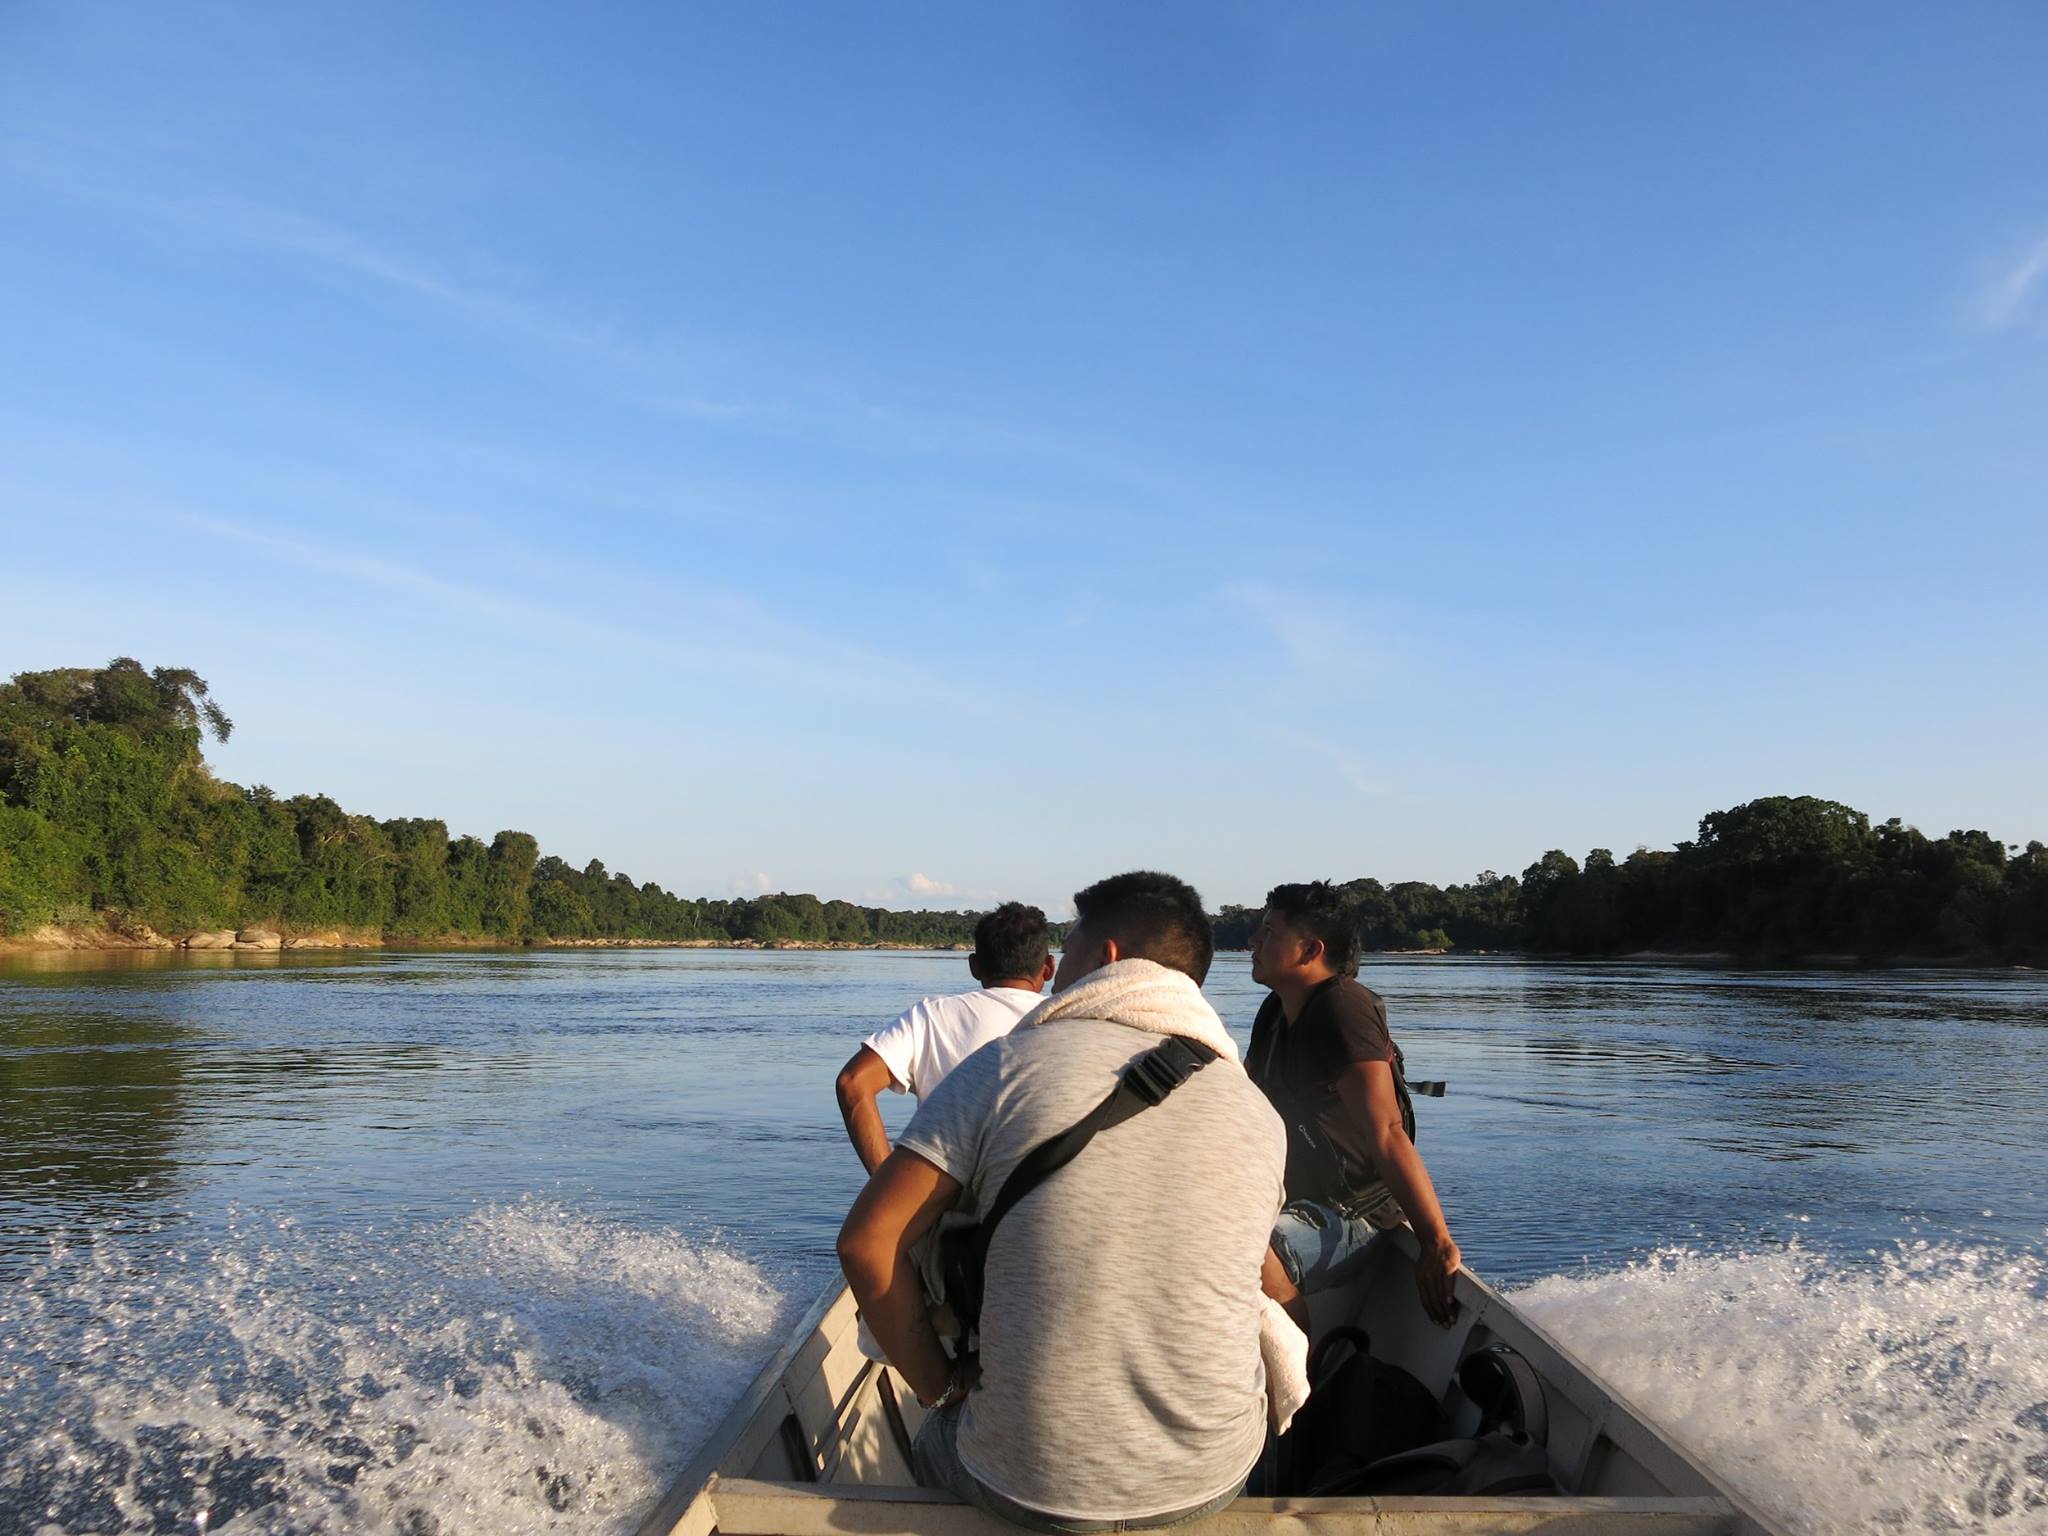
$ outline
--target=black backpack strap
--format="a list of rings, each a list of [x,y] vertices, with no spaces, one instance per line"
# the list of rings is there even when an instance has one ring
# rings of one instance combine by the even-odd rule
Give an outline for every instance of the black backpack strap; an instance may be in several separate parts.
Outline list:
[[[1198,1070],[1218,1057],[1212,1048],[1184,1037],[1172,1036],[1128,1065],[1120,1076],[1116,1087],[1087,1116],[1066,1130],[1032,1147],[1007,1177],[987,1215],[976,1226],[971,1253],[977,1275],[984,1272],[991,1237],[1003,1217],[1030,1192],[1073,1159],[1096,1135],[1160,1103]]]

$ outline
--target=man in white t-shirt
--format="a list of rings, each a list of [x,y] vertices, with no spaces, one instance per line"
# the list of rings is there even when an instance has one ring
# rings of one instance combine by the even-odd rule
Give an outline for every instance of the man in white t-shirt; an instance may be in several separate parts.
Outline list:
[[[979,991],[925,998],[868,1039],[839,1072],[836,1095],[852,1144],[870,1174],[889,1156],[890,1146],[876,1101],[882,1089],[911,1093],[922,1103],[952,1069],[983,1046],[1004,1036],[1039,1002],[1042,989],[1054,974],[1048,924],[1040,909],[1013,902],[1004,904],[980,919],[975,931],[975,949],[967,961],[970,972],[982,985]]]

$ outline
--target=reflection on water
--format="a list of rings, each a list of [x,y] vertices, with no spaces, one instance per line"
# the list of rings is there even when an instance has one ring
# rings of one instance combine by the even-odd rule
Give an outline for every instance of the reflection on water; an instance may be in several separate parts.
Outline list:
[[[128,1219],[174,1195],[177,1145],[184,1123],[182,1027],[171,1021],[84,1017],[60,1022],[41,1019],[6,1031],[0,1059],[0,1275],[9,1258],[41,1254],[57,1227],[102,1228]]]
[[[206,1229],[231,1205],[289,1210],[297,1221],[344,1230],[391,1212],[450,1213],[542,1192],[637,1223],[732,1235],[750,1251],[806,1271],[829,1268],[829,1237],[854,1190],[858,1167],[843,1149],[829,1081],[862,1035],[917,996],[968,984],[959,954],[657,951],[502,951],[441,953],[51,955],[0,960],[0,1113],[5,1115],[0,1276],[45,1253],[53,1232],[89,1236],[117,1221],[173,1217]],[[1421,1104],[1420,1141],[1472,1263],[1505,1280],[1638,1255],[1672,1241],[1737,1241],[1788,1229],[1854,1251],[1906,1231],[2037,1245],[2048,1222],[2042,1146],[2048,1143],[2048,984],[2014,973],[1775,973],[1401,958],[1369,967],[1416,1075],[1450,1079],[1450,1095]],[[1208,991],[1242,1039],[1259,997],[1241,955],[1222,956]]]

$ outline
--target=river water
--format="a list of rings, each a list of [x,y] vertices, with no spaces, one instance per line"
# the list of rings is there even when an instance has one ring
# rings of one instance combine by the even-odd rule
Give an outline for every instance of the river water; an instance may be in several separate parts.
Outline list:
[[[39,957],[0,960],[0,1533],[627,1531],[832,1271],[831,1240],[860,1176],[837,1121],[830,1078],[864,1033],[921,995],[970,985],[958,954],[646,951]],[[1469,1264],[1796,1531],[2048,1528],[2048,982],[2022,973],[1785,973],[1391,957],[1368,967],[1415,1076],[1449,1079],[1448,1096],[1419,1102],[1419,1137]],[[1241,955],[1222,956],[1207,990],[1242,1040],[1258,998]]]

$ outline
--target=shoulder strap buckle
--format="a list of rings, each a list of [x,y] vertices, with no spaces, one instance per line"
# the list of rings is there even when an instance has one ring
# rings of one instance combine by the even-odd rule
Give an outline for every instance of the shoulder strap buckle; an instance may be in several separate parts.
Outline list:
[[[1123,1074],[1123,1087],[1150,1107],[1160,1104],[1172,1091],[1186,1082],[1191,1075],[1217,1056],[1208,1046],[1174,1035],[1136,1059]]]

